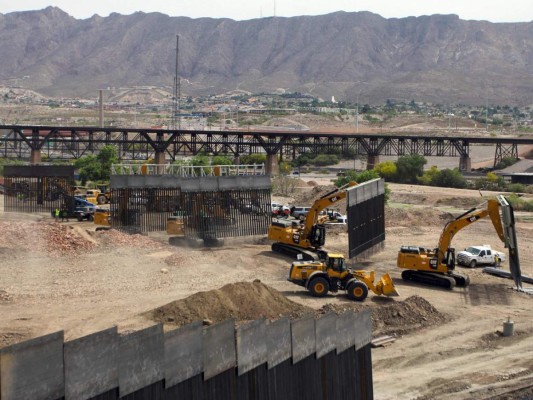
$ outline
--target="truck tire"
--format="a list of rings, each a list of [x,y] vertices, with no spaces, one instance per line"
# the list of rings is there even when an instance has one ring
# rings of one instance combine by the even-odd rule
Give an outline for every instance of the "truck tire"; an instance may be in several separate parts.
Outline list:
[[[470,264],[469,262],[469,267],[471,268],[475,268],[477,264],[476,260],[471,260]]]
[[[368,289],[367,285],[363,282],[359,281],[353,281],[348,285],[347,290],[347,296],[352,300],[358,301],[362,301],[365,300],[368,295]]]
[[[321,277],[320,277],[313,278],[308,287],[308,289],[314,297],[322,297],[326,296],[329,291],[330,287],[329,283],[325,278]]]

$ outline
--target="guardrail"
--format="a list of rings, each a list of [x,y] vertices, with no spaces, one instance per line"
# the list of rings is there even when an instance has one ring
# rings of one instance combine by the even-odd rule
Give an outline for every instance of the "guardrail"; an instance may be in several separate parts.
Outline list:
[[[113,164],[111,170],[111,175],[170,175],[182,177],[220,176],[236,176],[259,175],[266,175],[265,164],[235,165],[194,166],[190,165],[162,164]]]

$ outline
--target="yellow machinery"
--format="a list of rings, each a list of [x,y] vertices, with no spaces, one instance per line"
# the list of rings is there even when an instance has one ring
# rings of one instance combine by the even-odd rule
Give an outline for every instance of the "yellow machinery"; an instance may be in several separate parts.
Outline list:
[[[474,208],[461,215],[454,220],[446,224],[441,234],[437,248],[433,249],[415,246],[402,246],[398,254],[397,263],[398,268],[407,269],[402,272],[402,279],[451,289],[456,286],[461,287],[467,287],[470,282],[468,276],[454,272],[455,266],[455,249],[450,247],[453,238],[457,232],[482,218],[490,216],[493,225],[500,239],[505,242],[503,227],[499,211],[500,204],[497,200],[489,199],[485,209],[478,209]]]
[[[169,244],[174,245],[179,245],[184,243],[186,239],[185,238],[185,233],[183,216],[172,216],[167,219],[166,231],[169,236]]]
[[[315,201],[302,224],[300,221],[290,220],[277,220],[272,222],[269,228],[268,235],[268,239],[273,240],[272,251],[288,255],[295,258],[301,253],[304,260],[312,261],[323,258],[327,252],[320,248],[324,245],[326,233],[324,223],[324,219],[320,218],[320,212],[335,203],[345,198],[349,189],[356,186],[357,182],[349,182],[349,183],[328,193]]]
[[[111,227],[111,215],[109,209],[104,209],[100,208],[95,210],[94,217],[94,224],[99,225],[96,229],[97,231],[102,230],[110,229]]]
[[[343,254],[333,254],[329,253],[326,257],[324,261],[316,261],[292,262],[288,280],[293,283],[307,288],[313,296],[320,297],[326,296],[328,292],[336,292],[339,290],[345,290],[348,297],[353,300],[362,301],[367,297],[369,289],[377,295],[395,296],[399,295],[389,274],[386,274],[374,285],[374,271],[352,270],[347,268]]]

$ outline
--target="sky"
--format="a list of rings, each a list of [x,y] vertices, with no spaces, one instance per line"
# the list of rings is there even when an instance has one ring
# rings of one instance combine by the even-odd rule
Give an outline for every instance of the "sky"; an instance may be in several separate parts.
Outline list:
[[[224,17],[239,20],[245,20],[271,16],[286,17],[305,15],[321,15],[339,11],[369,11],[387,18],[401,18],[405,17],[438,14],[457,14],[463,20],[487,20],[493,22],[529,22],[533,20],[533,0],[364,0],[210,0],[59,0],[0,0],[0,13],[4,14],[17,11],[38,10],[51,6],[56,6],[77,19],[86,19],[96,14],[105,17],[113,12],[128,15],[137,11],[150,12],[159,12],[172,16],[185,16],[193,18],[207,17],[216,18]]]

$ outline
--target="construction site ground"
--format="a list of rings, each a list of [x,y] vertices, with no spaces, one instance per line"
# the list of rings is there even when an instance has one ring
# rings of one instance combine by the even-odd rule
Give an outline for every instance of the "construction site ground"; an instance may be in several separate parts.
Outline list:
[[[374,337],[389,335],[397,338],[393,343],[372,350],[375,399],[517,399],[533,389],[533,296],[513,290],[513,281],[484,274],[480,269],[457,268],[471,276],[471,286],[450,291],[406,283],[400,279],[401,272],[396,266],[396,255],[401,245],[435,246],[446,221],[483,201],[477,191],[390,184],[391,199],[386,211],[386,239],[384,249],[356,263],[358,268],[376,271],[377,277],[389,272],[401,296],[393,299],[371,295],[362,303],[351,302],[342,293],[314,299],[302,288],[286,281],[291,260],[272,253],[266,237],[227,240],[224,247],[205,249],[178,248],[169,246],[165,234],[130,235],[113,230],[97,232],[90,222],[54,222],[49,216],[0,212],[0,347],[63,329],[68,340],[117,325],[122,333],[143,328],[163,321],[167,330],[200,319],[210,324],[232,317],[238,322],[264,317],[273,320],[285,314],[295,319],[309,312],[319,314],[371,307]],[[499,251],[506,251],[488,220],[482,220],[462,231],[454,239],[454,247],[460,250],[469,245],[490,244]],[[533,214],[517,212],[517,234],[523,275],[533,276]],[[328,188],[328,180],[310,184],[300,179],[295,197],[278,200],[311,204],[314,196]],[[327,249],[347,253],[347,235],[345,226],[333,226],[328,230]],[[509,317],[514,323],[514,335],[502,337],[503,324]]]

